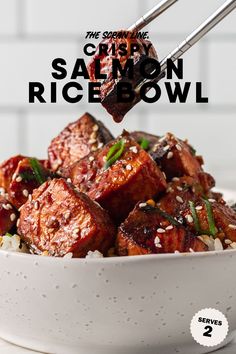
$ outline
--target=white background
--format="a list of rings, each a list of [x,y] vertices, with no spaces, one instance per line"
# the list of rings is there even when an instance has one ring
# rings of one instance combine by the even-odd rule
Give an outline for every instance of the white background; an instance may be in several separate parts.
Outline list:
[[[204,94],[209,96],[209,104],[201,105],[194,103],[194,89],[187,104],[168,104],[164,94],[157,104],[138,104],[127,116],[124,123],[116,125],[100,105],[82,103],[74,105],[67,104],[60,99],[58,104],[28,104],[28,81],[42,81],[47,86],[51,79],[51,61],[56,57],[65,57],[71,66],[76,58],[82,55],[85,30],[114,30],[128,27],[149,9],[156,4],[157,0],[121,0],[117,1],[105,0],[0,0],[0,118],[1,122],[0,135],[0,161],[16,153],[45,157],[49,142],[66,124],[78,118],[84,111],[88,111],[103,121],[116,135],[123,129],[143,129],[158,135],[170,130],[183,138],[188,137],[190,141],[205,158],[206,169],[215,175],[219,187],[235,188],[236,170],[236,150],[235,146],[236,122],[235,82],[236,76],[236,12],[232,13],[225,19],[208,35],[184,56],[185,81],[203,81]],[[213,11],[225,1],[222,0],[178,0],[180,1],[149,26],[150,36],[161,58],[167,54]]]

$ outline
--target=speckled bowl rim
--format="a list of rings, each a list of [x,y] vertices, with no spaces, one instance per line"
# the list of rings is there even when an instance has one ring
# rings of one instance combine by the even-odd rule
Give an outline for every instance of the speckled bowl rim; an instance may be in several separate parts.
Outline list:
[[[224,250],[199,252],[177,253],[155,254],[144,255],[124,256],[111,257],[95,258],[73,258],[55,257],[43,256],[26,253],[16,252],[4,250],[0,250],[0,260],[2,256],[8,258],[12,258],[16,259],[18,258],[32,260],[32,262],[38,261],[41,262],[57,263],[62,264],[74,263],[83,264],[96,263],[94,264],[113,263],[123,263],[144,262],[152,260],[155,261],[166,259],[171,260],[179,260],[188,258],[201,258],[205,257],[210,258],[217,256],[217,257],[224,256],[228,256],[232,257],[235,253],[236,256],[236,248],[231,250]]]

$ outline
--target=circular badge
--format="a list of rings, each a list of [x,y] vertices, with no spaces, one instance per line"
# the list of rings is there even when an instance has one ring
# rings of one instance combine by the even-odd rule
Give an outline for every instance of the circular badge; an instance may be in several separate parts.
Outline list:
[[[193,337],[196,342],[204,346],[209,346],[207,347],[215,346],[219,344],[226,338],[228,331],[228,321],[224,314],[218,310],[211,308],[205,308],[196,313],[193,317],[191,321],[190,330]]]

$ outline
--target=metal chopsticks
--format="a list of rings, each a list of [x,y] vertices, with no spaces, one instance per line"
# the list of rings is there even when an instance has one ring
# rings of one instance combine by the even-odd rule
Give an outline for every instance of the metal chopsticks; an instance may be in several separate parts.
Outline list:
[[[169,8],[172,5],[179,0],[162,0],[155,6],[150,10],[143,16],[139,19],[132,25],[128,28],[128,31],[132,31],[136,32],[140,30]]]
[[[169,54],[160,62],[161,72],[165,71],[167,64],[167,59],[171,59],[173,62],[179,58],[189,49],[196,43],[216,25],[231,12],[236,8],[236,0],[228,0],[221,6],[210,16],[197,28],[183,41]]]

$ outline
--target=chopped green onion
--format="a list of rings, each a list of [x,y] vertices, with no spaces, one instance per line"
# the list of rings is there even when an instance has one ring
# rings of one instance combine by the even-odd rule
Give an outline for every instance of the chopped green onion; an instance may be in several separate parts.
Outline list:
[[[196,155],[196,151],[194,147],[191,145],[189,145],[190,151],[193,156],[195,156]]]
[[[161,208],[156,207],[157,210],[160,215],[164,217],[172,224],[176,226],[180,226],[181,224],[173,217],[169,214],[160,209]]]
[[[125,141],[126,140],[122,139],[119,141],[110,148],[108,152],[106,157],[106,161],[104,167],[104,169],[106,169],[116,162],[119,159],[123,152],[125,147]]]
[[[209,234],[213,236],[215,236],[217,232],[214,219],[211,203],[207,199],[203,199],[206,207],[208,223],[209,227]]]
[[[44,175],[43,174],[41,166],[38,160],[34,158],[31,158],[30,160],[30,164],[33,170],[33,172],[37,181],[39,184],[43,184],[45,181],[46,180]]]
[[[142,137],[139,142],[140,147],[145,150],[147,150],[149,148],[150,142],[146,139]]]
[[[192,215],[193,220],[195,229],[198,234],[201,234],[201,231],[199,219],[196,211],[195,206],[193,201],[189,201],[190,210]]]
[[[8,232],[4,235],[6,236],[11,237],[14,236]]]
[[[35,176],[32,174],[26,171],[22,172],[18,175],[24,180],[27,181],[35,180]]]

